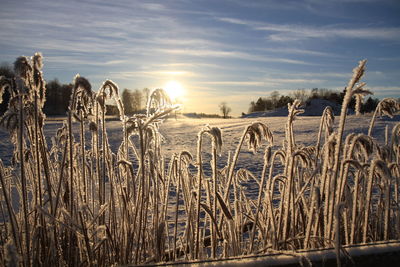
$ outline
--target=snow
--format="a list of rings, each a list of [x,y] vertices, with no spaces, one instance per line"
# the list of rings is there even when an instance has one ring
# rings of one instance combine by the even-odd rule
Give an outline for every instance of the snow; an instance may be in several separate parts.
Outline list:
[[[310,99],[301,107],[306,111],[298,116],[321,116],[325,107],[330,106],[332,109],[335,115],[340,115],[341,105],[324,99]],[[269,117],[275,117],[286,116],[288,115],[288,111],[287,107],[283,107],[268,111],[260,112],[255,112],[247,114],[242,116],[242,118],[246,118]],[[347,114],[354,114],[353,110],[349,109]]]
[[[221,156],[218,160],[219,168],[226,165],[229,152],[233,154],[238,144],[245,127],[256,121],[264,122],[274,134],[274,149],[281,147],[285,134],[284,128],[288,118],[279,116],[273,117],[269,117],[224,119],[213,118],[201,119],[196,119],[181,117],[176,119],[172,118],[165,121],[160,127],[160,131],[164,138],[163,146],[163,151],[167,161],[173,153],[178,153],[185,150],[196,156],[197,134],[203,127],[208,124],[212,127],[219,127],[222,132],[223,143]],[[296,144],[301,144],[307,146],[315,144],[320,120],[320,116],[298,116],[294,123],[294,127]],[[239,157],[238,168],[245,167],[249,170],[256,173],[261,171],[263,164],[263,150],[266,144],[258,150],[258,154],[254,154],[244,145]],[[351,115],[347,117],[345,128],[345,135],[350,132],[367,134],[369,123],[371,119],[371,114],[359,116]],[[122,125],[120,121],[111,120],[107,122],[107,129],[109,141],[112,151],[116,152],[122,140]],[[11,161],[13,146],[9,140],[8,134],[4,129],[0,129],[0,157],[2,161],[8,165]],[[389,132],[400,119],[399,115],[392,119],[386,119],[378,118],[373,131],[373,136],[383,143],[385,125],[389,124]],[[58,128],[62,126],[62,120],[48,120],[45,126],[45,134],[48,139],[48,144],[51,145],[50,137],[54,136]],[[203,157],[211,157],[211,145],[210,138],[204,138]],[[335,125],[337,126],[339,117],[336,117]]]

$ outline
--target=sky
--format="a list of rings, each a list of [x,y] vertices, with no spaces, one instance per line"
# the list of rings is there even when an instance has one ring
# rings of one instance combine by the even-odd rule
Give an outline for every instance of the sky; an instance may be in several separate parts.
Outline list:
[[[162,88],[171,80],[180,83],[184,89],[184,95],[180,97],[184,112],[219,113],[219,104],[224,101],[231,107],[233,117],[248,111],[249,103],[261,97],[268,97],[273,90],[285,95],[297,89],[325,88],[343,90],[351,76],[352,69],[363,59],[368,59],[364,80],[377,98],[400,96],[400,0],[181,0],[147,1],[125,0],[83,0],[79,1],[57,0],[0,0],[0,62],[12,63],[19,55],[31,56],[36,52],[41,52],[44,58],[44,76],[47,81],[57,78],[62,83],[71,83],[76,74],[86,77],[96,91],[107,78],[117,83],[120,89]]]

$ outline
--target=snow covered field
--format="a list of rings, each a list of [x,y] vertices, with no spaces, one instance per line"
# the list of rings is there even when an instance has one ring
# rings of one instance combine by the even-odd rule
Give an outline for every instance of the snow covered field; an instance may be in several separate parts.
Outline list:
[[[237,146],[245,128],[253,122],[258,121],[266,124],[274,134],[274,147],[280,147],[285,136],[285,125],[288,117],[278,117],[273,117],[244,118],[224,119],[195,119],[183,117],[173,118],[164,121],[160,127],[160,131],[164,138],[162,145],[167,161],[172,154],[185,150],[194,155],[196,154],[197,136],[198,132],[206,125],[218,127],[222,130],[223,143],[221,156],[218,162],[219,166],[225,165],[229,152],[233,153]],[[317,137],[320,120],[320,116],[298,116],[294,122],[295,140],[297,144],[307,146],[315,144]],[[245,167],[253,171],[261,171],[263,154],[262,148],[255,154],[244,146],[239,158],[238,167]],[[359,117],[352,115],[348,116],[345,125],[345,137],[349,132],[367,134],[368,128],[372,114],[366,114]],[[120,121],[114,120],[107,121],[107,129],[109,141],[114,154],[120,145],[122,138],[122,125]],[[400,120],[400,115],[392,119],[386,117],[377,119],[372,135],[376,139],[383,145],[384,140],[385,126],[388,125],[390,133],[393,126]],[[0,158],[5,162],[10,162],[13,147],[9,139],[8,133],[4,129],[0,129]],[[50,138],[54,136],[58,128],[62,126],[61,118],[56,120],[47,120],[45,127],[45,134],[50,145]],[[210,140],[206,138],[205,143],[206,146],[210,144]],[[338,116],[334,124],[337,128]],[[204,149],[204,153],[209,153],[209,149]]]
[[[245,128],[253,122],[258,121],[266,124],[274,134],[274,147],[280,147],[285,137],[285,125],[288,117],[273,116],[275,117],[242,118],[226,119],[195,119],[182,117],[166,119],[160,126],[160,131],[164,138],[162,146],[167,161],[173,153],[177,154],[181,151],[185,150],[189,152],[193,155],[196,153],[197,137],[198,132],[206,125],[213,127],[219,127],[222,131],[223,144],[221,156],[218,163],[221,167],[225,165],[229,152],[234,153],[236,147]],[[297,144],[307,146],[315,144],[317,137],[320,120],[320,116],[298,116],[294,123],[295,136]],[[256,154],[244,147],[240,155],[237,167],[245,167],[250,170],[256,172],[260,172],[263,165],[263,152],[261,148]],[[372,114],[366,114],[358,117],[354,115],[348,116],[345,127],[345,135],[350,132],[367,134],[368,128]],[[122,138],[122,125],[120,121],[110,119],[107,123],[107,129],[109,141],[114,154],[120,145]],[[388,125],[390,133],[393,126],[400,120],[400,115],[392,119],[385,117],[379,118],[375,124],[372,136],[382,144],[384,143],[385,126]],[[0,157],[5,164],[11,161],[13,147],[8,134],[4,129],[0,129]],[[56,132],[62,125],[61,118],[47,120],[45,127],[45,134],[49,144],[51,144],[50,138],[55,136]],[[210,145],[210,139],[205,139],[205,146]],[[210,153],[205,148],[204,153]],[[338,123],[336,119],[335,127]]]
[[[182,151],[188,151],[195,159],[198,136],[198,132],[206,125],[213,127],[219,127],[222,132],[223,144],[221,152],[217,160],[217,164],[219,168],[227,167],[229,154],[233,155],[245,128],[253,122],[261,122],[267,125],[272,132],[274,137],[273,150],[280,148],[285,137],[285,125],[288,117],[273,116],[275,117],[242,118],[226,119],[197,119],[182,117],[166,119],[160,126],[160,132],[164,138],[162,144],[162,150],[166,163],[169,162],[173,154],[178,154]],[[298,116],[294,123],[295,139],[296,145],[307,146],[315,145],[317,138],[320,116]],[[247,145],[243,146],[235,169],[245,168],[260,177],[264,162],[263,163],[264,150],[267,144],[263,143],[256,153],[248,149]],[[350,114],[347,118],[345,128],[345,136],[349,133],[367,133],[372,114],[366,114],[358,117]],[[118,120],[107,120],[107,127],[108,138],[112,152],[116,153],[118,148],[121,144],[122,138],[122,123]],[[392,119],[386,117],[380,118],[376,121],[372,135],[380,144],[384,144],[385,138],[385,127],[387,126],[390,133],[394,125],[400,121],[400,115]],[[8,135],[4,130],[0,129],[0,158],[7,165],[11,163],[13,146]],[[45,133],[49,146],[58,129],[62,126],[62,119],[48,119],[45,126]],[[209,163],[211,159],[211,138],[204,138],[203,154],[204,160],[204,171],[206,175],[211,176],[211,167]],[[247,184],[248,192],[248,196],[255,198],[258,193],[258,186],[254,183]],[[78,127],[76,124],[75,129],[75,135],[78,140]],[[334,124],[337,128],[338,117]],[[138,160],[133,158],[134,165]],[[133,135],[132,140],[138,142]]]
[[[165,161],[169,162],[173,154],[178,154],[182,151],[188,151],[195,159],[198,137],[198,133],[204,126],[217,127],[221,128],[223,144],[221,152],[217,161],[218,168],[222,168],[228,165],[228,157],[233,155],[245,128],[253,122],[261,122],[267,125],[272,132],[274,137],[273,150],[281,148],[285,137],[285,125],[288,118],[277,116],[271,117],[220,119],[199,119],[187,118],[182,116],[177,118],[170,118],[164,121],[160,126],[160,132],[164,138],[161,146]],[[320,120],[320,116],[298,116],[294,122],[295,140],[296,144],[302,146],[313,146],[316,142]],[[264,162],[263,163],[264,150],[267,144],[263,142],[256,154],[248,149],[247,145],[242,147],[235,170],[245,168],[260,177]],[[347,116],[345,127],[345,136],[349,133],[360,133],[367,134],[368,128],[372,114],[365,114],[358,117],[354,115]],[[108,140],[112,151],[115,153],[121,144],[123,131],[121,121],[112,119],[107,121],[107,126]],[[399,115],[394,118],[382,117],[376,121],[372,135],[382,146],[385,141],[385,129],[386,125],[390,134],[392,129],[400,120]],[[13,146],[6,131],[0,128],[0,158],[6,166],[11,163]],[[55,136],[57,131],[63,124],[61,118],[53,119],[50,118],[46,123],[45,128],[45,134],[49,147],[51,144],[51,138]],[[204,159],[204,171],[206,175],[211,176],[211,138],[204,138],[204,144],[202,152]],[[254,197],[258,194],[258,186],[253,183],[247,185],[249,191],[248,195]],[[74,134],[78,141],[78,127],[76,124]],[[137,139],[134,135],[131,139],[137,144]],[[135,166],[138,160],[133,158],[132,160]],[[335,129],[337,126],[338,117],[335,121]],[[87,141],[90,134],[86,133]]]

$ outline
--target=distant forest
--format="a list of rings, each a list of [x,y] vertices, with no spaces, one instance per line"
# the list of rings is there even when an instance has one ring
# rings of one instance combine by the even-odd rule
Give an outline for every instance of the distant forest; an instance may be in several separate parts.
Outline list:
[[[73,86],[71,83],[65,84],[60,83],[58,79],[47,81],[46,88],[46,101],[43,110],[46,115],[54,116],[59,115],[66,115]],[[121,98],[124,105],[126,115],[143,112],[145,108],[147,98],[149,93],[149,89],[145,88],[141,90],[137,89],[133,90],[125,89],[122,91]],[[14,78],[14,72],[12,67],[8,64],[3,63],[0,67],[0,76],[4,76],[7,78]],[[4,113],[7,109],[8,102],[10,96],[8,91],[6,90],[3,96],[3,100],[0,104],[0,114]],[[111,103],[107,107],[107,115],[117,115],[118,111],[117,107]]]
[[[251,101],[248,113],[256,112],[272,110],[277,108],[286,107],[288,103],[292,103],[294,99],[299,99],[305,104],[312,99],[322,99],[327,100],[340,105],[343,101],[344,95],[344,89],[342,92],[329,89],[321,88],[314,88],[309,91],[302,89],[295,90],[291,94],[287,95],[282,95],[277,91],[272,91],[268,97],[259,97],[257,101]],[[361,113],[365,113],[374,111],[379,101],[379,99],[369,96],[366,100],[362,102],[360,110]],[[355,109],[356,101],[354,97],[350,103],[349,108]]]

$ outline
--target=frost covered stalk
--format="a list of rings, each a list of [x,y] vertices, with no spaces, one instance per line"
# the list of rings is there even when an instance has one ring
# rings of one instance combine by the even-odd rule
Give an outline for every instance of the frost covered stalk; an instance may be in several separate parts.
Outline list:
[[[260,186],[259,190],[255,216],[254,223],[250,239],[250,245],[249,252],[252,253],[253,251],[253,247],[256,230],[258,221],[259,221],[259,217],[261,205],[262,197],[262,192],[264,191],[264,187],[266,176],[267,169],[268,165],[271,155],[271,146],[267,146],[264,156],[264,165],[262,173]],[[268,190],[267,192],[266,190],[265,194],[269,194]]]
[[[30,266],[31,265],[30,261],[31,257],[30,252],[30,224],[28,215],[27,184],[25,172],[24,147],[24,106],[24,96],[26,88],[25,89],[26,83],[28,86],[31,78],[31,66],[28,61],[28,59],[24,57],[18,58],[14,64],[14,69],[16,73],[19,77],[17,79],[17,89],[19,93],[19,98],[18,131],[18,145],[19,153],[20,169],[21,185],[22,189],[23,211],[24,219],[25,241],[25,252],[26,260],[25,265]]]
[[[336,181],[338,178],[341,152],[342,148],[342,140],[346,118],[348,106],[352,98],[355,93],[361,93],[365,90],[363,90],[364,83],[356,85],[360,80],[364,74],[365,70],[366,60],[362,60],[357,67],[353,69],[353,75],[348,84],[346,88],[341,110],[339,122],[339,126],[335,148],[335,154],[333,170],[334,171],[333,178],[333,188],[336,188]],[[329,216],[327,228],[328,233],[331,232],[333,214],[335,202],[335,194],[332,194],[332,199],[330,202],[329,212]],[[340,201],[339,199],[336,201]]]
[[[218,173],[217,166],[217,156],[221,151],[222,143],[223,145],[221,130],[217,127],[211,127],[207,132],[212,138],[212,155],[213,187],[213,211],[214,219],[217,220],[217,196],[218,192],[217,179],[217,171]],[[213,244],[212,245],[212,255],[214,259],[216,257],[217,241],[216,236],[218,229],[217,224],[213,224],[212,239]]]
[[[316,159],[320,158],[319,157],[320,148],[322,132],[323,128],[325,128],[325,143],[329,137],[329,136],[333,131],[334,118],[335,119],[331,106],[327,106],[324,110],[320,120],[319,130],[318,134],[316,147],[317,151],[316,152]]]
[[[217,152],[221,151],[222,141],[221,132],[219,128],[206,126],[198,134],[197,157],[198,171],[198,180],[197,203],[197,216],[196,229],[197,227],[196,236],[196,259],[199,255],[200,245],[200,215],[202,179],[202,159],[201,155],[202,147],[202,138],[205,133],[211,136],[212,142],[212,158],[213,180],[213,192],[214,196],[213,201],[213,218],[216,219],[217,217],[217,169],[216,162]],[[217,243],[216,238],[216,233],[217,229],[215,224],[212,224],[212,252],[215,256]]]

